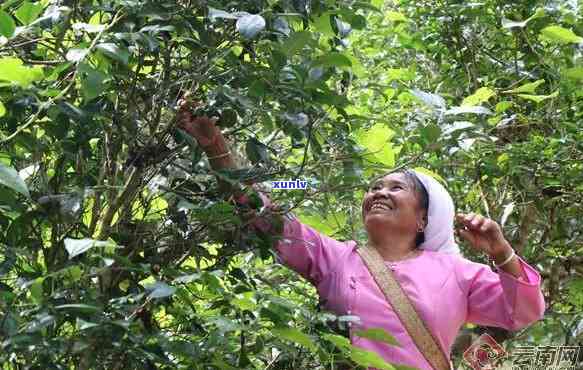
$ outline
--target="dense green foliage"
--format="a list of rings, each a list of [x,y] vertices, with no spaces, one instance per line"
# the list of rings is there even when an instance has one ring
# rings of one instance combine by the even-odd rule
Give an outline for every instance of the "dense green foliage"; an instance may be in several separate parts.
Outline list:
[[[343,327],[352,317],[336,317],[319,309],[314,289],[284,267],[273,263],[270,236],[251,233],[217,189],[216,180],[198,145],[175,127],[176,100],[188,90],[201,103],[198,113],[216,116],[246,171],[226,173],[232,180],[262,181],[303,177],[312,183],[308,191],[273,192],[274,201],[290,207],[304,222],[337,239],[365,240],[359,208],[367,178],[396,166],[423,167],[444,178],[460,210],[480,212],[500,221],[517,251],[542,272],[548,309],[544,320],[506,341],[509,348],[517,344],[583,344],[583,55],[583,6],[575,1],[501,1],[466,2],[293,0],[210,1],[98,0],[91,1],[9,0],[0,5],[0,362],[2,368],[137,368],[239,368],[284,369],[331,368],[336,358],[348,358],[360,365],[391,368],[372,354],[355,349],[330,326]],[[464,335],[480,333],[485,329],[467,326]],[[468,258],[485,261],[467,251]]]

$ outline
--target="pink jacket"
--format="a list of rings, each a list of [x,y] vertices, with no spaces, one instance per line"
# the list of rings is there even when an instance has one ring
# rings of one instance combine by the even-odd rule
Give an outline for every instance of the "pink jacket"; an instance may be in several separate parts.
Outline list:
[[[520,258],[524,277],[517,279],[504,271],[494,272],[486,265],[470,261],[458,255],[429,251],[423,251],[418,257],[398,262],[387,263],[426,324],[448,356],[455,338],[462,325],[467,322],[515,330],[523,328],[542,318],[545,308],[544,298],[541,292],[541,278],[538,272]],[[360,317],[360,322],[351,324],[350,337],[352,344],[363,349],[373,351],[382,356],[387,362],[411,366],[421,369],[432,369],[415,345],[355,250],[357,243],[353,241],[339,242],[302,223],[291,215],[284,223],[283,239],[277,242],[277,253],[282,262],[303,276],[316,287],[327,308],[339,315],[352,315]],[[395,337],[401,346],[396,346],[355,336],[354,329],[382,328]]]

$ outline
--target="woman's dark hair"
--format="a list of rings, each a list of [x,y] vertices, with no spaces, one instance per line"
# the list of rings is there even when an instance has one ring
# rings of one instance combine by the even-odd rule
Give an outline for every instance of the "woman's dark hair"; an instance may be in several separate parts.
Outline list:
[[[424,185],[417,176],[414,171],[407,169],[398,172],[403,173],[409,184],[413,186],[418,195],[421,209],[425,211],[427,215],[429,204],[429,195]],[[424,232],[418,232],[416,238],[415,242],[417,247],[422,244],[425,240]]]

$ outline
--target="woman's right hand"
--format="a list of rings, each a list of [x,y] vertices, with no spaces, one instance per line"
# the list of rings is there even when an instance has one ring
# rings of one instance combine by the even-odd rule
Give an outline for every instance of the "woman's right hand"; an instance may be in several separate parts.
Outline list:
[[[198,144],[205,150],[210,149],[217,145],[217,141],[221,133],[220,129],[216,126],[216,120],[205,116],[193,116],[192,109],[197,107],[199,104],[190,100],[188,94],[186,94],[178,101],[177,126],[184,130],[197,140]]]
[[[239,214],[246,223],[263,232],[268,233],[277,232],[278,227],[273,224],[282,224],[282,217],[278,212],[282,211],[278,206],[273,204],[269,196],[252,185],[250,191],[245,191],[237,186],[233,187],[230,183],[224,182],[219,179],[219,185],[223,187],[222,191],[231,193],[233,201],[237,204]],[[215,125],[215,120],[205,116],[196,116],[192,113],[193,109],[200,105],[190,100],[187,93],[178,101],[177,126],[192,136],[205,151],[207,155],[214,156],[228,153],[227,145],[219,128]],[[230,155],[224,158],[218,158],[211,161],[211,166],[216,170],[224,168],[236,168]],[[263,213],[259,211],[263,208]]]

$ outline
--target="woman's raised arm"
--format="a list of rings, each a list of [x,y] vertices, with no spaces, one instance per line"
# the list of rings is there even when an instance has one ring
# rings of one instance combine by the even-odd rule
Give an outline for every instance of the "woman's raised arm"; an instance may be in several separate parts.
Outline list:
[[[541,289],[541,278],[539,273],[522,259],[516,255],[508,242],[504,237],[500,226],[493,220],[474,214],[459,214],[456,219],[465,227],[459,230],[459,234],[470,243],[473,248],[487,253],[499,269],[498,273],[492,271],[488,266],[467,261],[457,271],[458,281],[468,298],[468,310],[467,321],[477,324],[502,327],[511,330],[517,330],[525,327],[542,318],[545,310],[545,304]]]
[[[251,208],[244,216],[258,232],[268,233],[277,237],[276,248],[278,256],[282,262],[316,285],[327,275],[336,264],[336,260],[349,250],[344,243],[335,240],[302,223],[292,213],[282,214],[277,206],[273,204],[268,195],[255,188],[263,204],[263,212],[258,215],[256,211]],[[231,155],[226,141],[214,119],[204,116],[194,116],[191,111],[193,104],[185,100],[180,100],[177,118],[179,127],[195,138],[206,154],[213,170],[236,169],[236,164]],[[241,205],[249,204],[249,198],[244,189],[233,186],[219,177],[219,190],[224,194],[232,194],[235,201]]]

